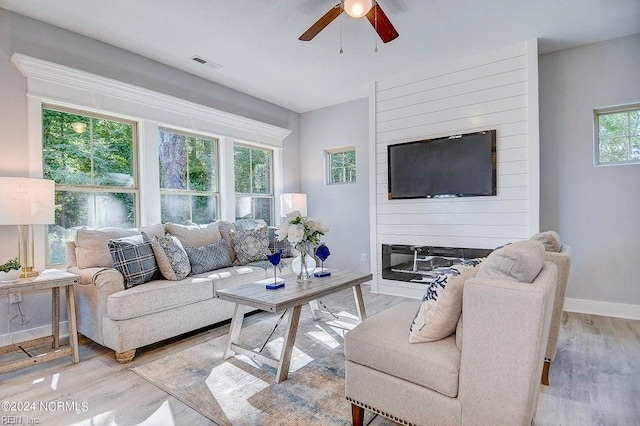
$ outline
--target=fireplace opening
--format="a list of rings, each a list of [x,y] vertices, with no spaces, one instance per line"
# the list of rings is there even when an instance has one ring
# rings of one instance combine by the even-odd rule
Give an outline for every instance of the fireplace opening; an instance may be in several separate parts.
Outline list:
[[[451,247],[424,246],[412,245],[382,244],[382,278],[386,279],[427,284],[436,276],[444,272],[448,267],[463,262],[468,259],[480,258],[485,257],[494,250],[486,249]]]

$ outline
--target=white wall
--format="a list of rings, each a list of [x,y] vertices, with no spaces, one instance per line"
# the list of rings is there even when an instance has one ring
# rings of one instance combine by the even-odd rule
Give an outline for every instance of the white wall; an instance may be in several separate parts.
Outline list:
[[[284,141],[283,159],[289,166],[283,172],[283,188],[288,191],[299,191],[298,140],[299,114],[231,89],[161,64],[132,53],[51,25],[0,9],[0,130],[0,147],[2,154],[0,165],[0,176],[26,176],[33,172],[29,166],[41,160],[37,158],[29,158],[27,102],[27,83],[25,78],[11,61],[11,57],[15,52],[42,59],[130,84],[273,125],[290,129],[292,133]],[[50,294],[38,293],[24,297],[21,310],[31,318],[28,329],[50,325]],[[0,262],[15,256],[17,252],[17,227],[0,226]],[[0,337],[7,332],[8,319],[16,313],[16,305],[11,305],[0,309]],[[9,300],[1,297],[0,305],[4,306]],[[11,331],[17,331],[15,324]]]
[[[628,317],[640,318],[640,278],[637,259],[640,252],[640,165],[593,167],[593,111],[597,108],[640,102],[640,34],[628,37],[566,50],[540,56],[541,192],[541,228],[558,230],[565,242],[572,247],[572,265],[565,309]]]
[[[424,292],[424,286],[381,278],[381,244],[399,244],[481,248],[494,248],[505,243],[527,238],[538,231],[539,184],[538,179],[539,151],[538,131],[537,42],[530,41],[461,60],[452,64],[441,64],[400,77],[378,82],[371,100],[375,105],[371,119],[375,121],[375,176],[374,229],[376,240],[371,252],[376,254],[378,280],[373,285],[374,291],[420,298]],[[490,129],[497,129],[497,196],[449,199],[387,200],[387,145],[397,143]]]
[[[300,119],[300,144],[301,188],[308,196],[308,214],[320,220],[331,229],[324,239],[332,254],[326,262],[327,268],[346,269],[366,272],[370,271],[369,246],[369,141],[368,98],[358,100],[301,114]],[[356,146],[356,183],[325,185],[325,149]],[[361,261],[364,253],[367,261]]]

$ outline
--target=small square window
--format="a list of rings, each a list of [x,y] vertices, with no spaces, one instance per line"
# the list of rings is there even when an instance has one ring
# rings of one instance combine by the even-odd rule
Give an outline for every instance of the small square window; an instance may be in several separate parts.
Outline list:
[[[632,164],[636,164],[640,163],[640,105],[634,105],[622,108],[595,110],[595,165]]]
[[[326,151],[326,180],[327,184],[332,184],[351,183],[356,182],[356,152],[354,147],[349,147],[340,149]]]

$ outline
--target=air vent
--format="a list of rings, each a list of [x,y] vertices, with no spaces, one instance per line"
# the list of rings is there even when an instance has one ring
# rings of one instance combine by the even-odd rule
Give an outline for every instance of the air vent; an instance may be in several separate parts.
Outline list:
[[[190,59],[195,62],[209,67],[213,69],[219,69],[223,66],[219,64],[197,55],[190,58]]]

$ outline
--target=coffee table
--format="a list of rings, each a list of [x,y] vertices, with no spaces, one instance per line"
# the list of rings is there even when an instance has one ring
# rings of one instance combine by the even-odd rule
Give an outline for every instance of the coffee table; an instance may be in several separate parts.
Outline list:
[[[221,299],[236,303],[223,359],[231,358],[236,353],[242,354],[278,369],[275,380],[276,384],[287,379],[298,325],[302,306],[309,302],[315,319],[318,315],[316,299],[320,298],[352,287],[358,316],[361,322],[367,317],[360,284],[373,280],[371,274],[347,271],[331,270],[331,276],[314,279],[306,284],[297,283],[295,275],[285,276],[285,287],[277,290],[266,290],[265,284],[251,283],[217,291],[215,296]],[[238,342],[245,312],[247,306],[278,314],[289,308],[287,327],[280,358],[276,359],[272,358],[250,349],[239,346]]]

